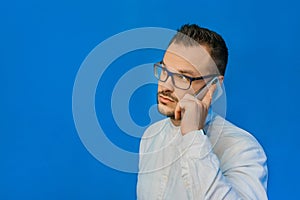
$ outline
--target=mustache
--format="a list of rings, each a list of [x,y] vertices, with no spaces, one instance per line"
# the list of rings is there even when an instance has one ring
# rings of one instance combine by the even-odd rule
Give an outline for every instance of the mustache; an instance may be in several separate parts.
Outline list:
[[[167,91],[161,91],[157,93],[157,97],[160,95],[162,95],[166,97],[168,97],[173,100],[173,101],[178,102],[178,98],[176,98],[176,97],[171,95],[171,92]]]

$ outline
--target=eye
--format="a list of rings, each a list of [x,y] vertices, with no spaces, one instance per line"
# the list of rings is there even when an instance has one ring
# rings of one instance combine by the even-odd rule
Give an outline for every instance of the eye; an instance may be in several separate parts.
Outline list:
[[[189,82],[190,80],[190,79],[181,74],[176,74],[176,78],[181,81]]]

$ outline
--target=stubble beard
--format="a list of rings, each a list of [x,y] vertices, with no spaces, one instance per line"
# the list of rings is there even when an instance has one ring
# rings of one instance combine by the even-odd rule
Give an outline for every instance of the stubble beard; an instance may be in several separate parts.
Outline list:
[[[163,106],[165,105],[161,105],[159,102],[158,104],[157,107],[158,105],[158,110],[161,114],[167,116],[165,117],[170,117],[171,119],[175,119],[174,109],[173,111],[168,111],[161,106]]]

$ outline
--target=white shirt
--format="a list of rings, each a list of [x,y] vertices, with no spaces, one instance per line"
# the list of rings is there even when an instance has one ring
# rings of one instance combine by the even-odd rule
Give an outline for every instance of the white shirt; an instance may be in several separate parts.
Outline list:
[[[202,130],[190,132],[183,136],[180,131],[180,128],[173,125],[169,118],[157,122],[149,127],[145,132],[141,140],[140,147],[140,153],[139,170],[137,188],[137,198],[141,200],[171,199],[169,200],[220,199],[257,199],[262,200],[267,199],[267,171],[266,156],[262,148],[254,137],[247,132],[235,126],[217,115],[203,128],[208,135],[204,135]]]

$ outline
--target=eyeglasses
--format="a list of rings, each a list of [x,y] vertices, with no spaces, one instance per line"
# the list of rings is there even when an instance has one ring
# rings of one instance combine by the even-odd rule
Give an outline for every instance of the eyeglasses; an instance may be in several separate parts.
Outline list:
[[[188,90],[190,87],[192,82],[198,80],[202,80],[213,77],[217,76],[217,74],[208,75],[199,77],[190,77],[182,74],[170,72],[167,68],[163,67],[163,63],[161,62],[154,64],[154,74],[157,79],[162,82],[166,82],[169,76],[171,77],[173,85],[177,88],[184,90]]]

